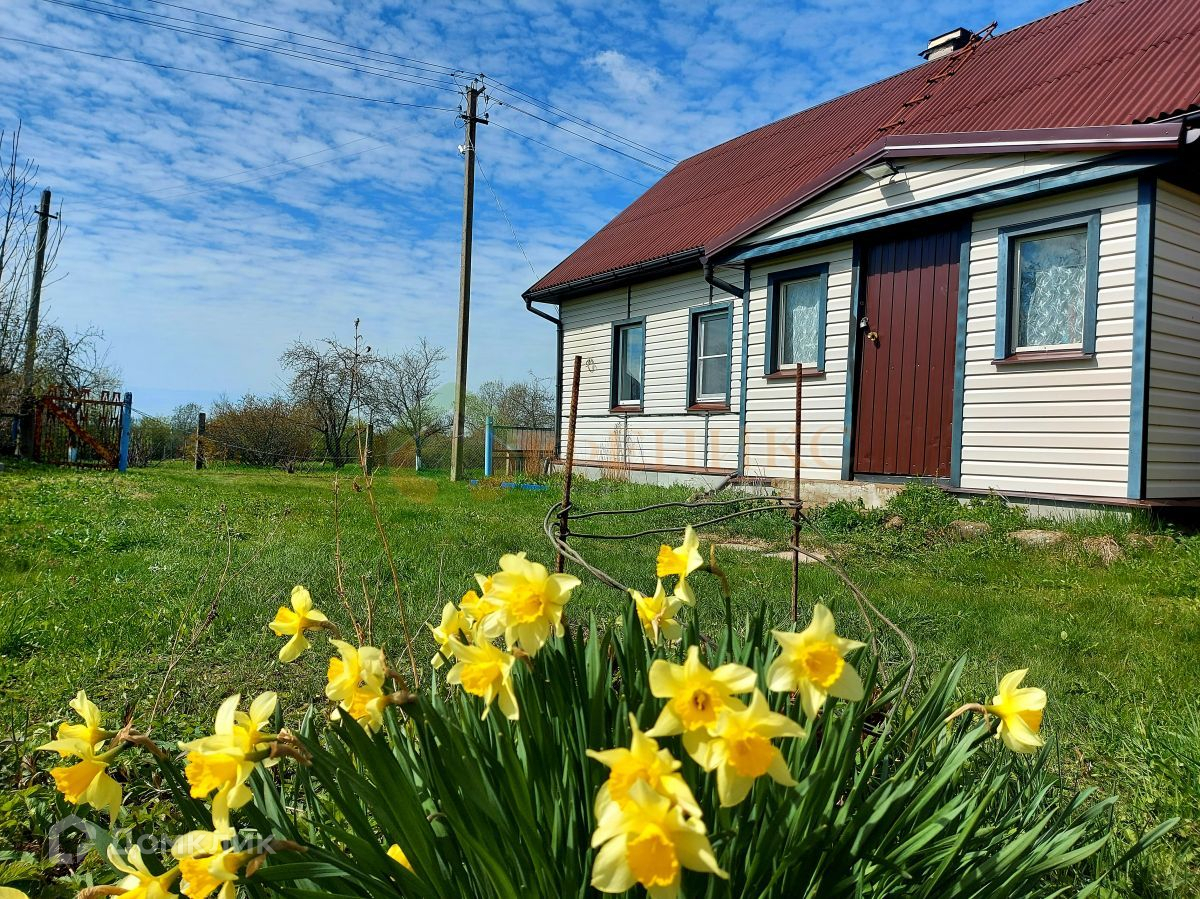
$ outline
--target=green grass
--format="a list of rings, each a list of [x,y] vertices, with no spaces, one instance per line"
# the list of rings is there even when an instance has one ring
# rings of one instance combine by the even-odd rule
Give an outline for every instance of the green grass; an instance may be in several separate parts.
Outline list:
[[[192,471],[181,464],[119,474],[10,467],[0,475],[0,754],[0,842],[28,847],[39,814],[50,815],[43,775],[31,775],[28,752],[81,686],[112,715],[131,707],[138,722],[165,738],[201,730],[227,693],[278,689],[286,709],[321,698],[325,658],[317,652],[284,669],[274,659],[280,643],[264,626],[295,583],[303,583],[344,632],[352,633],[349,615],[336,596],[332,472],[294,474],[244,469]],[[1023,550],[1004,535],[1029,524],[1021,514],[989,500],[963,508],[933,489],[902,492],[889,509],[870,512],[842,502],[813,515],[860,586],[917,643],[922,673],[966,653],[968,698],[988,699],[999,673],[1029,666],[1028,681],[1050,692],[1046,729],[1057,741],[1061,770],[1074,786],[1093,784],[1121,798],[1117,829],[1130,836],[1173,814],[1185,817],[1182,826],[1128,872],[1125,896],[1200,896],[1200,710],[1200,538],[1185,536],[1151,548],[1127,540],[1147,522],[1112,516],[1068,525],[1069,540],[1047,551]],[[477,487],[401,472],[381,472],[374,483],[413,631],[473,585],[472,573],[493,571],[499,554],[517,549],[552,563],[540,523],[559,486],[543,492]],[[345,582],[356,618],[366,620],[365,590],[373,599],[374,636],[397,660],[404,657],[403,629],[388,570],[363,493],[349,473],[340,480],[341,553]],[[785,622],[790,592],[790,563],[753,552],[717,551],[743,610],[766,602],[776,621]],[[651,591],[656,539],[587,542],[586,557],[627,584]],[[577,509],[625,508],[689,496],[687,489],[666,490],[606,481],[579,484]],[[802,605],[821,599],[861,635],[865,630],[843,588],[821,565],[801,569]],[[710,533],[783,549],[791,528],[777,513],[729,523]],[[615,618],[626,598],[586,577],[572,604]],[[1125,557],[1107,567],[1082,549],[1082,539],[1105,534],[1124,545]],[[674,512],[663,512],[589,527],[634,531],[679,521]],[[949,525],[956,517],[988,521],[993,533],[973,541],[958,540]],[[431,645],[422,634],[416,649],[418,663],[427,663]],[[715,618],[719,599],[701,594]],[[902,528],[884,526],[893,515],[904,519]]]

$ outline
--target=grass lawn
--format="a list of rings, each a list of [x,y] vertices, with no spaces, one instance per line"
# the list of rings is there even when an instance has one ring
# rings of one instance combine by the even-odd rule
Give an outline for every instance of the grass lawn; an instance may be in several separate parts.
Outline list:
[[[140,725],[162,724],[160,739],[206,729],[220,699],[231,692],[279,691],[285,710],[322,697],[326,657],[319,651],[284,669],[274,659],[281,642],[264,627],[293,585],[301,582],[345,633],[353,633],[349,613],[336,596],[333,474],[230,469],[196,472],[171,464],[122,474],[8,467],[0,476],[0,865],[0,879],[49,811],[45,774],[36,773],[28,750],[46,737],[48,721],[62,717],[68,699],[81,687],[110,714],[131,706]],[[1029,524],[994,502],[962,510],[935,490],[921,489],[904,492],[888,511],[866,514],[840,503],[815,515],[846,567],[879,607],[916,641],[922,673],[967,653],[969,699],[989,699],[998,675],[1021,666],[1050,694],[1046,727],[1057,743],[1060,768],[1072,785],[1091,785],[1122,798],[1116,826],[1127,838],[1174,814],[1185,818],[1179,829],[1132,869],[1121,895],[1200,897],[1200,574],[1200,537],[1182,536],[1152,546],[1129,538],[1130,522],[1111,517],[1069,526],[1070,540],[1044,551],[1020,548],[1004,532]],[[472,573],[493,571],[501,553],[518,550],[552,564],[541,524],[559,486],[540,492],[461,484],[402,472],[380,472],[374,486],[413,632],[474,584]],[[344,582],[355,618],[365,624],[370,595],[374,639],[399,660],[405,648],[401,616],[367,502],[351,475],[341,476],[338,505]],[[766,603],[781,625],[787,617],[791,564],[756,551],[717,551],[742,609]],[[590,559],[626,583],[651,591],[657,539],[592,543],[583,548]],[[688,496],[688,491],[584,481],[575,498],[579,509],[624,508]],[[804,565],[801,602],[825,601],[858,637],[865,631],[840,584],[820,565]],[[778,515],[731,523],[719,536],[783,548],[790,528]],[[586,576],[570,608],[611,618],[628,599]],[[1123,557],[1108,566],[1082,549],[1083,537],[1111,535],[1123,549]],[[948,522],[962,516],[990,522],[992,534],[972,540],[956,539]],[[673,522],[670,512],[623,522],[627,531]],[[720,612],[717,593],[704,583],[700,602],[714,618]],[[430,642],[421,633],[415,653],[427,673]]]

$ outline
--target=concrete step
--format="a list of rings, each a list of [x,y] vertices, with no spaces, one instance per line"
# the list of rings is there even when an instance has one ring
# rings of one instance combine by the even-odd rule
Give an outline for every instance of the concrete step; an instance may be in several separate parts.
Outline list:
[[[800,479],[799,484],[799,497],[808,506],[824,505],[841,500],[853,502],[860,499],[867,508],[876,508],[884,506],[890,499],[903,489],[903,484],[862,481],[852,481],[809,479]],[[788,497],[793,495],[793,480],[789,478],[782,478],[773,480],[773,487],[778,495]]]

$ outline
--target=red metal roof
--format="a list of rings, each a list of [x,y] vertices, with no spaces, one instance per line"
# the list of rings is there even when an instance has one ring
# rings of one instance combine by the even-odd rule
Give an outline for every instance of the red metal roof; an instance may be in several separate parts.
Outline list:
[[[887,136],[1119,125],[1146,122],[1200,108],[1200,3],[1195,0],[1090,0],[975,45],[952,60],[934,60],[760,128],[683,161],[537,283],[527,295],[636,265],[696,251],[754,221],[769,209],[819,186],[856,154]],[[930,83],[949,68],[953,74]]]

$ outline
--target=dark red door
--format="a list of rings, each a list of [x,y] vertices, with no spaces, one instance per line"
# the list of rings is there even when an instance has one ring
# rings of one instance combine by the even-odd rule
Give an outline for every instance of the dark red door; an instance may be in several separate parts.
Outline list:
[[[859,329],[859,379],[854,436],[854,473],[859,474],[946,478],[950,476],[954,367],[957,312],[960,232],[959,228],[881,241],[865,248],[862,278],[866,327]]]

